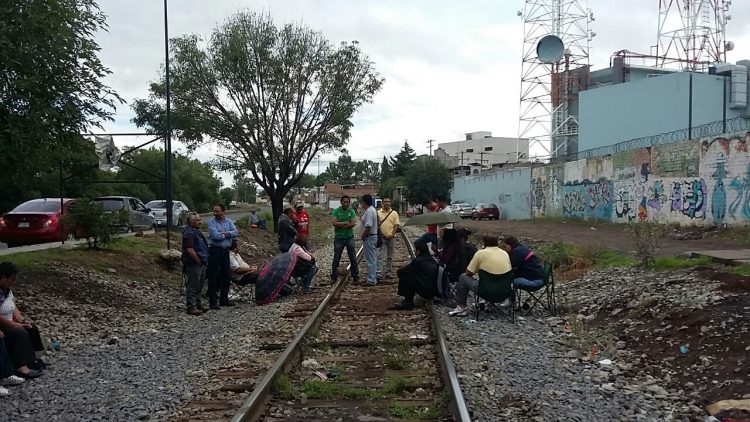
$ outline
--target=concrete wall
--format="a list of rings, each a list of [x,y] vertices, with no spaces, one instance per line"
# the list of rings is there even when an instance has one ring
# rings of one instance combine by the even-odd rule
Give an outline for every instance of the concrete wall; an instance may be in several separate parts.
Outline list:
[[[720,225],[741,226],[750,225],[750,131],[621,152],[610,156],[596,157],[575,161],[487,173],[474,177],[456,177],[453,197],[462,198],[470,202],[492,202],[502,208],[502,217],[509,219],[556,217],[600,220],[624,223],[646,221],[702,226],[716,226]]]
[[[480,202],[495,203],[500,209],[500,219],[531,219],[530,197],[531,175],[531,169],[526,167],[513,169],[485,172],[475,176],[459,176],[454,178],[454,187],[451,193],[451,198],[459,198],[474,205]]]
[[[661,76],[635,80],[625,83],[587,90],[580,93],[580,132],[578,142],[578,151],[610,145],[627,140],[685,129],[689,127],[688,98],[689,100],[690,75],[684,72],[680,72]],[[693,74],[693,127],[722,120],[723,106],[724,77],[705,74]],[[727,119],[738,117],[744,113],[745,109],[731,109],[727,107]]]

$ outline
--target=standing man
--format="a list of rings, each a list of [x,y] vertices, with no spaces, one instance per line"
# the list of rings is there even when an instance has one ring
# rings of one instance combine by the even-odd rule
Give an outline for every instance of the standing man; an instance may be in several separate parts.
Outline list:
[[[238,236],[238,232],[234,222],[225,215],[225,205],[221,204],[216,204],[213,208],[214,217],[208,222],[209,236],[211,243],[209,250],[208,273],[209,277],[208,290],[208,298],[211,309],[220,309],[220,306],[234,306],[234,303],[229,301],[228,296],[230,281],[230,273],[229,250],[233,240]]]
[[[296,216],[298,234],[303,235],[309,237],[310,231],[310,217],[304,208],[304,205],[301,203],[297,203],[296,206],[295,218]]]
[[[335,209],[332,213],[332,224],[334,228],[335,235],[334,242],[334,255],[332,265],[331,281],[335,283],[338,276],[338,269],[343,249],[346,248],[351,268],[351,275],[353,283],[357,283],[359,276],[358,265],[356,256],[353,229],[355,227],[357,218],[356,213],[350,206],[351,201],[349,196],[343,195],[341,199],[341,206]]]
[[[204,312],[209,310],[209,306],[201,303],[201,292],[205,283],[206,273],[206,269],[209,257],[209,249],[207,240],[200,229],[201,223],[201,218],[199,214],[192,212],[187,215],[187,220],[188,224],[182,233],[182,260],[187,278],[186,283],[186,301],[187,313],[191,315],[200,315]]]
[[[363,242],[364,255],[367,269],[367,286],[375,286],[377,282],[378,256],[377,251],[377,240],[378,218],[377,213],[373,204],[373,197],[369,194],[365,194],[362,198],[364,213],[361,220],[361,238]]]
[[[380,232],[382,240],[382,245],[380,251],[378,262],[378,273],[381,272],[383,257],[387,254],[385,278],[390,278],[392,275],[392,266],[395,243],[395,236],[399,230],[400,222],[399,216],[397,212],[391,208],[391,198],[384,198],[382,207],[378,212],[378,219],[380,226]]]
[[[282,215],[279,216],[277,234],[278,236],[279,250],[282,254],[288,252],[294,241],[297,235],[297,231],[294,226],[293,217],[294,212],[292,208],[286,207],[283,211]]]

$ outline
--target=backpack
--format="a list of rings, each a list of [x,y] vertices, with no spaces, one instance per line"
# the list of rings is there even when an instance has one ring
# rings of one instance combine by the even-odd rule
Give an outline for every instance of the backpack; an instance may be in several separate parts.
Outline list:
[[[449,289],[449,283],[448,272],[443,264],[438,264],[437,275],[436,280],[438,293],[437,297],[444,299],[448,297]]]

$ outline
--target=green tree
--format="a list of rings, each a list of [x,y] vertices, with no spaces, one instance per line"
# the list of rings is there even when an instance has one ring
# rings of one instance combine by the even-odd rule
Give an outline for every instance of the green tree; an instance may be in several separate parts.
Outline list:
[[[228,210],[229,209],[231,202],[235,199],[236,195],[236,191],[233,188],[229,187],[224,187],[226,188],[222,188],[219,192],[219,195],[221,199],[221,201],[225,206]]]
[[[364,104],[370,102],[383,83],[369,58],[362,53],[357,42],[343,43],[335,47],[320,33],[298,24],[275,25],[270,16],[241,10],[216,28],[205,43],[196,35],[186,35],[171,40],[172,66],[172,100],[176,118],[174,124],[176,138],[192,147],[217,141],[228,153],[218,157],[217,163],[223,169],[250,172],[255,180],[271,197],[274,222],[281,215],[284,197],[302,176],[317,153],[340,150],[350,137],[351,117]],[[164,130],[163,84],[152,84],[150,99],[135,101],[136,125],[157,132]]]
[[[421,203],[429,199],[433,199],[439,195],[449,195],[451,180],[451,175],[449,170],[437,159],[430,157],[420,157],[408,168],[405,179],[406,195],[409,201],[413,203]]]
[[[40,190],[40,175],[58,175],[60,161],[70,161],[87,149],[79,134],[99,126],[102,121],[111,119],[116,105],[123,100],[102,81],[110,72],[97,57],[99,47],[95,40],[95,33],[106,29],[105,17],[99,10],[95,0],[4,0],[0,9],[0,134],[0,184],[0,210],[8,209],[20,202],[36,195]]]
[[[218,193],[221,182],[215,174],[210,165],[182,155],[173,154],[172,164],[173,182],[173,199],[185,202],[191,210],[202,212],[209,212],[213,204],[219,201]],[[150,183],[124,183],[115,187],[120,194],[138,197],[145,202],[165,198],[163,182],[158,179],[164,177],[164,150],[152,147],[148,149],[141,149],[124,156],[121,160],[133,166],[121,164],[120,169],[116,175],[116,180],[123,181],[154,181]]]
[[[383,198],[388,197],[392,197],[394,189],[400,186],[406,186],[406,182],[405,177],[393,177],[379,184],[378,185],[378,193],[379,197]]]
[[[297,184],[294,186],[297,188],[312,188],[316,187],[316,177],[310,174],[304,174]]]
[[[391,159],[391,172],[392,176],[398,177],[402,177],[406,175],[408,170],[416,158],[416,154],[414,150],[409,146],[408,141],[405,141],[403,146],[399,153]]]
[[[357,182],[364,183],[372,183],[377,184],[380,179],[380,164],[376,162],[366,159],[356,162],[355,167],[355,171],[356,175],[355,178]]]
[[[236,173],[233,178],[233,187],[237,193],[238,200],[244,202],[252,204],[256,203],[257,188],[252,178],[242,174]]]
[[[380,168],[380,178],[379,183],[383,183],[392,177],[392,173],[391,166],[389,159],[385,156],[383,156],[383,159]]]

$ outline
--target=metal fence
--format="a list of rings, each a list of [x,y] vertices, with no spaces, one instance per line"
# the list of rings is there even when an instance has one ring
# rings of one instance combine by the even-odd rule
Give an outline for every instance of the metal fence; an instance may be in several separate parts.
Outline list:
[[[744,131],[750,129],[750,120],[742,117],[738,117],[733,119],[717,121],[694,127],[638,138],[625,141],[612,145],[590,149],[573,154],[557,156],[553,161],[574,161],[587,158],[610,155],[620,152],[655,146],[682,142],[691,139],[697,139],[729,133]]]

